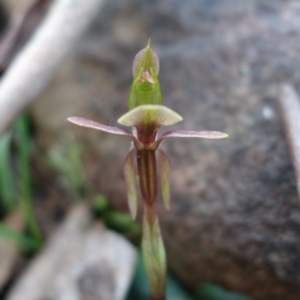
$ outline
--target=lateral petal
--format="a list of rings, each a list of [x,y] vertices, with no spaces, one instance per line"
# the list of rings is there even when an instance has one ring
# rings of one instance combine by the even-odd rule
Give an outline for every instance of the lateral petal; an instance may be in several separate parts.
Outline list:
[[[131,132],[130,134],[128,131],[121,129],[117,127],[108,126],[85,118],[79,117],[68,117],[66,120],[77,125],[84,127],[92,128],[98,130],[114,134],[120,135],[124,135],[131,136]]]
[[[161,138],[174,137],[193,137],[198,138],[217,139],[227,138],[230,136],[227,134],[222,132],[216,131],[193,131],[180,130],[176,131],[170,131],[164,134]]]
[[[80,126],[94,129],[113,134],[120,135],[124,135],[129,137],[133,140],[134,144],[137,149],[141,148],[140,142],[129,132],[126,130],[117,127],[109,126],[84,118],[80,117],[68,117],[66,120],[72,123]]]
[[[148,148],[152,150],[158,149],[157,148],[163,139],[172,137],[191,138],[197,138],[216,139],[220,139],[227,138],[230,136],[227,134],[222,132],[216,131],[191,131],[181,130],[178,130],[174,131],[170,131],[165,133],[152,144]]]
[[[123,166],[123,171],[126,183],[127,190],[127,194],[129,209],[133,220],[134,219],[135,219],[137,212],[137,191],[135,178],[134,157],[134,149],[133,149],[131,150],[130,150],[125,159]]]

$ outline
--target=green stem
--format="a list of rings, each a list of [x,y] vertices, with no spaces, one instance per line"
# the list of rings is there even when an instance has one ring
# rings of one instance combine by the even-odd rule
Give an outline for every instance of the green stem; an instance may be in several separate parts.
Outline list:
[[[166,267],[166,257],[165,250],[162,238],[158,219],[156,214],[154,205],[144,205],[144,209],[145,213],[144,217],[143,228],[142,249],[149,282],[150,287],[151,299],[154,300],[164,300],[165,298]]]

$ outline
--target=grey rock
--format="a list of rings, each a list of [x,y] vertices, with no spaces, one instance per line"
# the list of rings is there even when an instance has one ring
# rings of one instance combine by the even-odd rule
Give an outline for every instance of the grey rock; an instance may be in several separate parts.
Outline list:
[[[135,265],[136,255],[134,247],[124,238],[117,234],[106,229],[100,224],[95,224],[91,226],[91,216],[88,208],[81,204],[72,209],[63,225],[57,230],[56,234],[52,237],[43,250],[34,260],[28,269],[21,277],[12,289],[6,299],[11,300],[92,300],[96,299],[111,300],[121,300],[125,299],[130,282],[132,278]]]

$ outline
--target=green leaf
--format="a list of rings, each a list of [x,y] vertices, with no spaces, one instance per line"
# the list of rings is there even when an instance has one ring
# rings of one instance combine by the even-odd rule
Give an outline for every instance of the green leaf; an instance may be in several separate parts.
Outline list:
[[[251,300],[251,298],[245,295],[239,294],[241,293],[231,292],[227,291],[220,287],[216,285],[208,283],[202,283],[197,287],[196,291],[196,295],[197,295],[199,300]]]
[[[167,277],[167,300],[190,300],[194,299],[183,289],[175,278],[169,275]]]
[[[126,300],[138,300],[136,299],[143,300],[149,300],[149,294],[150,294],[148,281],[147,280],[147,276],[145,266],[143,261],[143,257],[141,251],[139,251],[138,259],[136,264],[134,277],[127,297]]]

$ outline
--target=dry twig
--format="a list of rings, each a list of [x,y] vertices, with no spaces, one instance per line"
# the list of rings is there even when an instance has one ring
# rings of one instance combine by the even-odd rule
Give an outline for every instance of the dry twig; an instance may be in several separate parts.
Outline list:
[[[300,100],[295,90],[291,85],[286,84],[281,86],[280,102],[282,110],[284,122],[289,144],[297,182],[298,193],[300,198]]]
[[[22,12],[17,11],[12,12],[10,23],[4,35],[1,40],[0,45],[0,69],[1,75],[8,66],[12,59],[19,49],[23,46],[42,19],[46,11],[49,0],[35,0],[27,6]]]
[[[46,86],[52,77],[57,68],[66,56],[73,48],[80,37],[97,14],[105,0],[56,0],[46,18],[33,37],[12,63],[0,82],[0,134],[6,129],[22,110],[36,98]]]

